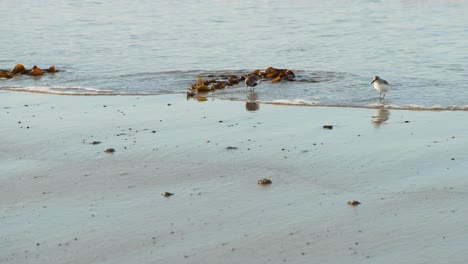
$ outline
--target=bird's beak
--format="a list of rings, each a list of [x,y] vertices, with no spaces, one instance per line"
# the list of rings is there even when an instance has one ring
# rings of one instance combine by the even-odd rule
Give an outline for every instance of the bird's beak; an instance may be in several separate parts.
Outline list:
[[[376,81],[374,80],[370,83],[372,84]]]

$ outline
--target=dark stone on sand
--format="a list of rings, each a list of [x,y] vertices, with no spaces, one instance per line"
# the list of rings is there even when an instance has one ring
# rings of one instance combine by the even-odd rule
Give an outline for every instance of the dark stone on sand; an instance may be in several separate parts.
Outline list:
[[[326,129],[333,129],[333,125],[324,125],[323,128]]]
[[[104,151],[107,153],[114,153],[115,151],[115,149],[113,148],[109,148]]]
[[[347,204],[352,206],[356,206],[360,204],[362,204],[358,201],[354,200],[352,201],[348,201]]]
[[[409,123],[411,121],[404,121],[404,123]]]
[[[233,146],[229,146],[225,148],[228,150],[235,150],[239,148]]]
[[[97,145],[101,143],[100,141],[94,141],[89,144],[96,145]]]
[[[261,179],[256,182],[261,185],[265,185],[272,184],[272,181],[269,179],[263,178],[265,179]]]

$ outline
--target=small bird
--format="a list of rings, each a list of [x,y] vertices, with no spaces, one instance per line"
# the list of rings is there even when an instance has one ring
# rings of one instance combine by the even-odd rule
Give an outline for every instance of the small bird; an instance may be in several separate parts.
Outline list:
[[[373,81],[370,83],[373,84],[374,88],[380,93],[380,97],[378,98],[384,99],[385,97],[385,93],[389,91],[390,87],[390,85],[386,80],[382,79],[378,76],[374,76]],[[382,96],[383,93],[383,98]]]
[[[251,88],[249,89],[254,89],[254,87],[258,85],[258,78],[257,76],[253,74],[249,74],[245,79],[244,81],[247,87]]]

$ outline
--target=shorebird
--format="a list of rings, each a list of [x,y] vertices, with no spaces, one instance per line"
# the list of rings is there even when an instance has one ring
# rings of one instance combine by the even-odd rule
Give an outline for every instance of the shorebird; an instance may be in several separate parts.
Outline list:
[[[254,87],[258,85],[258,78],[257,76],[253,74],[249,74],[245,79],[244,81],[247,87],[251,88],[249,89],[254,89]]]
[[[385,97],[385,93],[389,91],[390,87],[390,85],[386,80],[382,79],[378,76],[374,76],[373,81],[370,83],[374,85],[372,86],[380,93],[380,97],[378,98],[384,99]],[[382,94],[383,92],[383,96],[382,98]]]

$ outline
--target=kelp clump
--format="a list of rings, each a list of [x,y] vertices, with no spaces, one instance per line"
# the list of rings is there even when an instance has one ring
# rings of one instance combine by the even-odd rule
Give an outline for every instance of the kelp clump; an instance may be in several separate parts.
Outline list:
[[[246,76],[252,75],[256,75],[263,81],[267,80],[273,83],[277,83],[283,81],[294,81],[296,76],[292,70],[286,69],[278,69],[273,67],[269,67],[264,70],[257,69],[252,72],[246,74],[236,75],[222,75],[218,76],[208,75],[208,77],[212,79],[205,80],[204,81],[202,77],[198,77],[196,83],[191,84],[187,92],[187,97],[194,97],[197,93],[202,92],[207,92],[214,91],[218,89],[224,89],[233,86],[237,85],[241,82],[245,80]]]
[[[44,74],[45,73],[54,73],[60,71],[54,67],[56,66],[50,66],[50,67],[46,69],[42,69],[40,68],[35,65],[30,69],[26,69],[24,65],[22,64],[16,64],[14,68],[10,71],[11,70],[0,69],[0,78],[4,78],[9,79],[15,76],[15,75],[19,75],[23,74],[33,76],[40,76]]]

